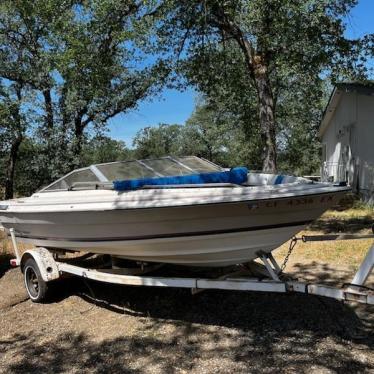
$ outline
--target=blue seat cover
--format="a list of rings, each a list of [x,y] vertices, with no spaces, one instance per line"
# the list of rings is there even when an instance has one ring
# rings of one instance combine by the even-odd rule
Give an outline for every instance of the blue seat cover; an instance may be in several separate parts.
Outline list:
[[[244,167],[236,167],[228,171],[221,172],[203,173],[180,176],[175,176],[152,178],[144,178],[129,180],[114,181],[113,184],[114,189],[118,191],[132,190],[140,188],[146,185],[171,185],[194,184],[224,183],[241,184],[247,181],[248,168]]]

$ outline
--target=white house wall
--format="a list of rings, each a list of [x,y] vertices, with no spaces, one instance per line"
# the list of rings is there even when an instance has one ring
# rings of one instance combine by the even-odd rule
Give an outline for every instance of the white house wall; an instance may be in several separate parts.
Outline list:
[[[359,160],[359,172],[360,188],[361,192],[374,196],[374,96],[371,96],[362,94],[358,96],[358,124],[357,129],[357,156]]]
[[[326,160],[328,164],[329,172],[329,176],[333,176],[335,181],[341,179],[341,169],[338,168],[347,161],[341,159],[343,150],[349,143],[349,133],[350,129],[356,122],[355,93],[343,93],[333,116],[323,136],[322,141],[326,146]]]
[[[343,92],[333,115],[322,137],[322,141],[326,146],[326,165],[327,175],[334,178],[334,181],[342,180],[342,178],[348,177],[348,182],[355,188],[374,201],[374,96],[352,92]]]

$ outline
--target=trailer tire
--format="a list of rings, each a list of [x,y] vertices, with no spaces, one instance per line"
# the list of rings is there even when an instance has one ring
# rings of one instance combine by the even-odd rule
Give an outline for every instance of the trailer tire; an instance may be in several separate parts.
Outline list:
[[[38,266],[36,262],[33,258],[28,258],[25,263],[23,269],[24,281],[27,292],[30,298],[33,302],[38,303],[44,302],[47,300],[49,293],[49,288],[48,283],[44,281],[42,277]]]

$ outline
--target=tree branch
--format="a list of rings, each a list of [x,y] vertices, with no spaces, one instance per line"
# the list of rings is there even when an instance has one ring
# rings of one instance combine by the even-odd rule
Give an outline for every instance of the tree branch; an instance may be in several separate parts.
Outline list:
[[[244,54],[247,66],[252,77],[254,74],[254,59],[255,53],[254,49],[252,45],[246,37],[238,25],[231,21],[225,13],[223,7],[217,5],[212,7],[212,12],[213,16],[210,21],[212,25],[232,36],[237,42],[239,46],[242,50]]]

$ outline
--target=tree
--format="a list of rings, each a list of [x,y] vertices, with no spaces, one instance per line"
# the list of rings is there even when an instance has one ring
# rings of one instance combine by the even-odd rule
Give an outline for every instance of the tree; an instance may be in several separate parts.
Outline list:
[[[25,135],[19,149],[18,157],[15,170],[14,183],[14,194],[17,196],[29,196],[42,187],[47,185],[49,181],[46,182],[44,174],[45,170],[42,163],[41,155],[43,151],[43,145],[35,139],[30,137],[26,134]]]
[[[202,97],[194,111],[184,125],[179,125],[175,124],[171,125],[163,124],[153,127],[147,127],[139,130],[134,139],[132,156],[139,159],[163,157],[169,155],[181,156],[192,155],[205,158],[226,167],[231,167],[241,165],[245,165],[249,166],[253,169],[258,169],[258,164],[260,160],[258,156],[258,145],[255,138],[249,145],[246,136],[243,130],[243,127],[237,124],[238,117],[223,106],[215,106],[207,104]]]
[[[84,150],[83,155],[84,165],[88,165],[102,163],[127,160],[132,158],[132,151],[128,149],[123,141],[114,140],[107,136],[103,135],[97,135],[90,139],[86,142],[83,147]]]
[[[313,88],[308,90],[309,81],[301,81],[296,84],[292,84],[292,88],[283,91],[282,96],[282,100],[279,100],[277,112],[277,123],[278,133],[277,137],[279,169],[285,173],[290,173],[298,175],[317,175],[320,173],[321,157],[321,146],[318,131],[322,114],[327,103],[332,88],[328,81],[324,80],[313,80]]]
[[[211,101],[208,103],[203,100],[197,104],[193,113],[186,123],[183,129],[183,145],[181,153],[188,155],[190,154],[205,158],[221,165],[228,167],[243,165],[252,166],[259,162],[258,155],[258,146],[256,137],[248,140],[244,130],[246,128],[240,123],[240,118],[236,113],[232,113],[226,106],[216,102]]]
[[[4,180],[4,198],[9,199],[13,198],[14,188],[14,177],[19,150],[25,134],[26,126],[25,119],[21,108],[22,104],[23,86],[16,84],[9,86],[2,85],[0,80],[0,155],[2,155],[4,170],[5,171],[3,176]]]
[[[105,127],[109,119],[120,113],[134,108],[141,99],[156,92],[168,72],[163,62],[158,59],[147,59],[147,37],[149,28],[144,17],[144,7],[141,2],[129,0],[120,2],[109,0],[99,2],[94,0],[82,1],[36,0],[32,2],[25,0],[6,0],[0,3],[0,76],[11,82],[22,85],[34,91],[38,99],[39,117],[37,134],[44,140],[44,165],[48,168],[45,173],[46,179],[50,179],[82,164],[82,150],[87,129]]]
[[[44,173],[42,152],[43,148],[43,144],[38,138],[32,137],[26,133],[22,133],[22,141],[18,148],[18,156],[16,162],[12,164],[14,177],[13,190],[15,196],[29,196],[37,190],[47,185],[49,181],[46,182]],[[93,164],[124,160],[133,158],[132,151],[127,148],[124,142],[115,140],[101,134],[85,140],[83,145],[82,160],[82,165],[87,166]],[[0,186],[5,188],[5,181],[8,173],[6,165],[9,163],[10,148],[13,141],[10,131],[6,135],[6,139],[2,137],[6,133],[2,130],[0,137],[2,147],[0,150]],[[11,198],[10,194],[6,197]]]
[[[183,129],[181,125],[174,124],[170,125],[164,124],[160,124],[156,127],[146,127],[140,130],[135,136],[133,141],[133,145],[135,149],[134,153],[135,157],[140,159],[161,157],[168,155],[180,155],[181,151],[181,143],[187,140],[183,138]]]
[[[190,0],[181,1],[165,0],[164,13],[168,14],[159,30],[160,39],[163,49],[167,43],[174,46],[184,40],[185,52],[179,55],[183,55],[185,64],[178,62],[181,72],[190,66],[187,76],[210,97],[208,90],[204,90],[212,81],[219,82],[225,88],[234,84],[225,75],[226,69],[217,72],[215,57],[219,57],[225,64],[235,66],[244,80],[246,88],[255,95],[259,128],[263,149],[263,169],[267,171],[275,171],[277,165],[276,161],[277,108],[291,82],[304,81],[312,82],[320,79],[321,74],[330,74],[334,80],[343,77],[365,78],[366,69],[365,62],[371,52],[370,47],[374,36],[367,36],[361,39],[349,40],[344,35],[345,27],[344,18],[358,1],[352,0],[317,1],[271,0],[267,1],[259,0]],[[238,96],[244,92],[238,90]],[[238,89],[244,82],[239,82]],[[244,77],[240,72],[246,72]]]
[[[218,127],[214,117],[210,114],[212,114],[206,107],[200,106],[196,106],[195,111],[187,121],[184,130],[184,147],[183,147],[187,154],[191,154],[206,158],[212,162],[222,150],[224,146],[224,141],[221,137],[223,131],[222,126]]]

